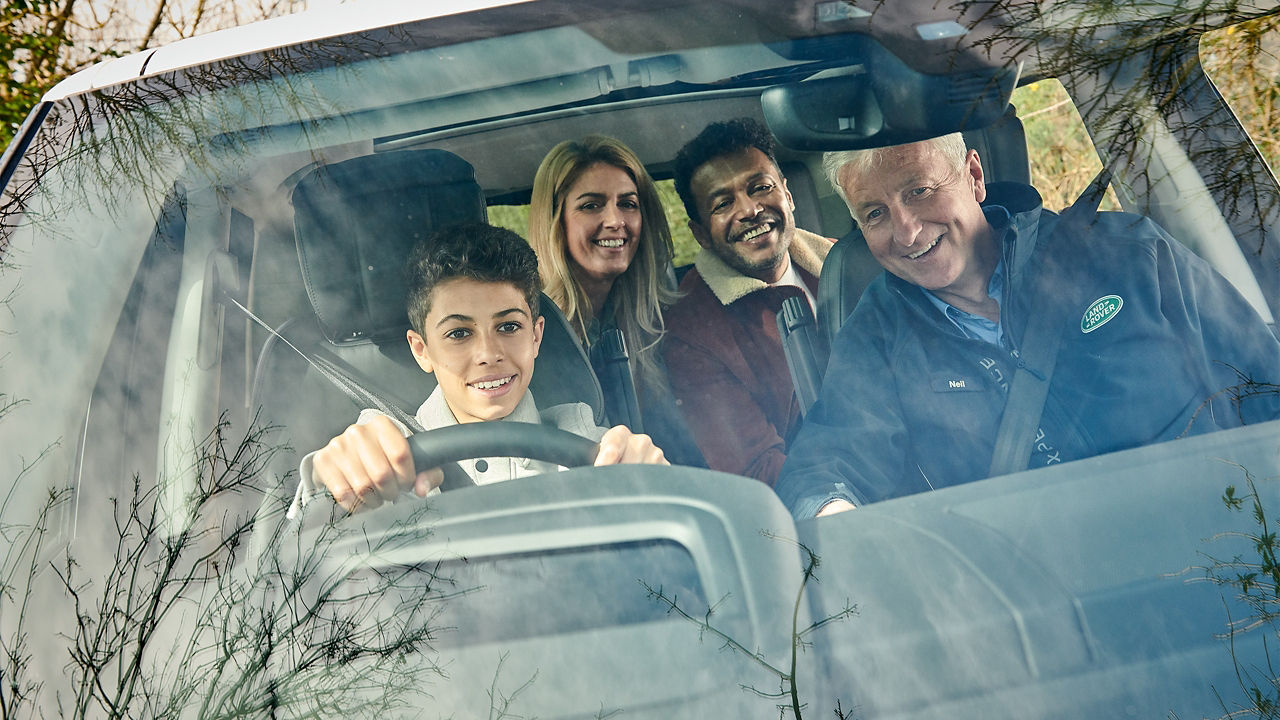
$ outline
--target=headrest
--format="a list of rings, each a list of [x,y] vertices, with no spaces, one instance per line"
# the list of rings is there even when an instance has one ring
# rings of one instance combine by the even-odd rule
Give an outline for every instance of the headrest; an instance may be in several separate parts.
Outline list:
[[[1030,159],[1024,127],[1013,106],[1009,104],[1003,116],[988,126],[963,133],[967,147],[978,151],[987,183],[1008,181],[1031,185]]]
[[[817,187],[806,165],[800,162],[780,162],[779,168],[786,180],[795,205],[794,218],[795,226],[819,234],[825,234],[821,218]]]
[[[462,222],[484,222],[487,218],[483,192],[475,180],[472,165],[456,155],[443,150],[412,150],[373,154],[315,168],[298,182],[292,194],[296,243],[306,292],[327,339],[336,345],[395,337],[401,340],[408,323],[405,306],[406,289],[403,271],[409,250],[419,240],[441,227]]]

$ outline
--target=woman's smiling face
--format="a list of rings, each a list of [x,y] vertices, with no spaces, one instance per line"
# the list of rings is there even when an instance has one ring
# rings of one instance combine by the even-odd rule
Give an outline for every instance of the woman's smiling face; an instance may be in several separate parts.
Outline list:
[[[642,224],[639,195],[635,183],[625,170],[609,164],[598,163],[586,169],[564,194],[562,220],[569,255],[573,262],[573,272],[583,285],[610,284],[629,267],[637,251]]]

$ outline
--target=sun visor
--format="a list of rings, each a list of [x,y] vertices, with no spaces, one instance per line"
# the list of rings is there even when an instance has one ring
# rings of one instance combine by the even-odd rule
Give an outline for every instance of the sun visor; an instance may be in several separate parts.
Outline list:
[[[980,128],[998,120],[1004,113],[1020,73],[1020,65],[970,69],[952,74],[928,74],[915,71],[874,41],[858,42],[852,65],[824,72],[802,81],[769,87],[761,95],[762,112],[770,129],[783,145],[801,151],[845,150],[888,146],[922,140],[958,131]]]

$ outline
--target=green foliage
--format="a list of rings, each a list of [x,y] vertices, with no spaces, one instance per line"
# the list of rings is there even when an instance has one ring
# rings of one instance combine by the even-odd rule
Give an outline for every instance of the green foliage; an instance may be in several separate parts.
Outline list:
[[[1045,79],[1015,89],[1011,101],[1024,125],[1030,155],[1032,184],[1041,192],[1046,208],[1060,210],[1070,205],[1103,167],[1075,105],[1060,82],[1054,79]],[[1109,193],[1102,206],[1104,210],[1120,209],[1113,193]]]
[[[1208,33],[1202,36],[1200,48],[1201,61],[1204,69],[1228,103],[1272,169],[1280,167],[1280,16],[1273,15]],[[1052,78],[1024,85],[1015,91],[1012,100],[1026,131],[1031,161],[1032,182],[1040,191],[1048,208],[1057,210],[1070,205],[1101,168],[1101,163],[1077,109],[1060,83]],[[1120,209],[1113,193],[1109,192],[1102,209]]]
[[[529,207],[525,205],[490,205],[487,210],[488,220],[491,225],[508,229],[527,239],[528,235],[528,225]]]
[[[1200,51],[1203,66],[1257,146],[1273,172],[1280,167],[1280,16],[1273,15],[1206,34],[1202,37]]]
[[[691,264],[700,249],[688,226],[689,217],[675,190],[674,180],[663,180],[656,183],[657,188],[665,210],[674,246],[674,265],[678,267]]]
[[[1245,468],[1241,467],[1247,489],[1243,493],[1233,485],[1226,486],[1220,500],[1233,512],[1249,512],[1252,516],[1255,530],[1245,533],[1228,533],[1223,537],[1243,537],[1251,548],[1253,554],[1238,554],[1228,559],[1209,557],[1210,563],[1205,570],[1208,580],[1227,590],[1251,612],[1248,616],[1238,618],[1228,617],[1228,637],[1235,666],[1235,673],[1244,701],[1227,702],[1216,687],[1226,717],[1243,717],[1280,719],[1280,681],[1270,667],[1259,668],[1243,664],[1236,655],[1235,646],[1243,633],[1263,629],[1262,643],[1270,666],[1270,653],[1268,639],[1276,635],[1280,618],[1280,562],[1277,558],[1278,538],[1274,520],[1269,519],[1259,494],[1255,477]]]
[[[67,74],[61,60],[72,45],[69,18],[73,2],[69,0],[6,0],[0,6],[0,112],[0,146],[7,146],[29,113],[44,93]]]

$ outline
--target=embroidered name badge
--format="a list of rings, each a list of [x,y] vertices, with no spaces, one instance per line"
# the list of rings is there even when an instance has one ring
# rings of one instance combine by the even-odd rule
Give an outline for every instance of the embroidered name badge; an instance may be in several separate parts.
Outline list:
[[[934,392],[979,392],[985,389],[981,382],[971,377],[951,376],[940,376],[936,375],[931,378],[930,384]]]
[[[1081,331],[1086,334],[1092,332],[1108,322],[1117,315],[1123,305],[1123,299],[1117,295],[1108,295],[1099,298],[1091,303],[1086,309],[1081,320]]]

